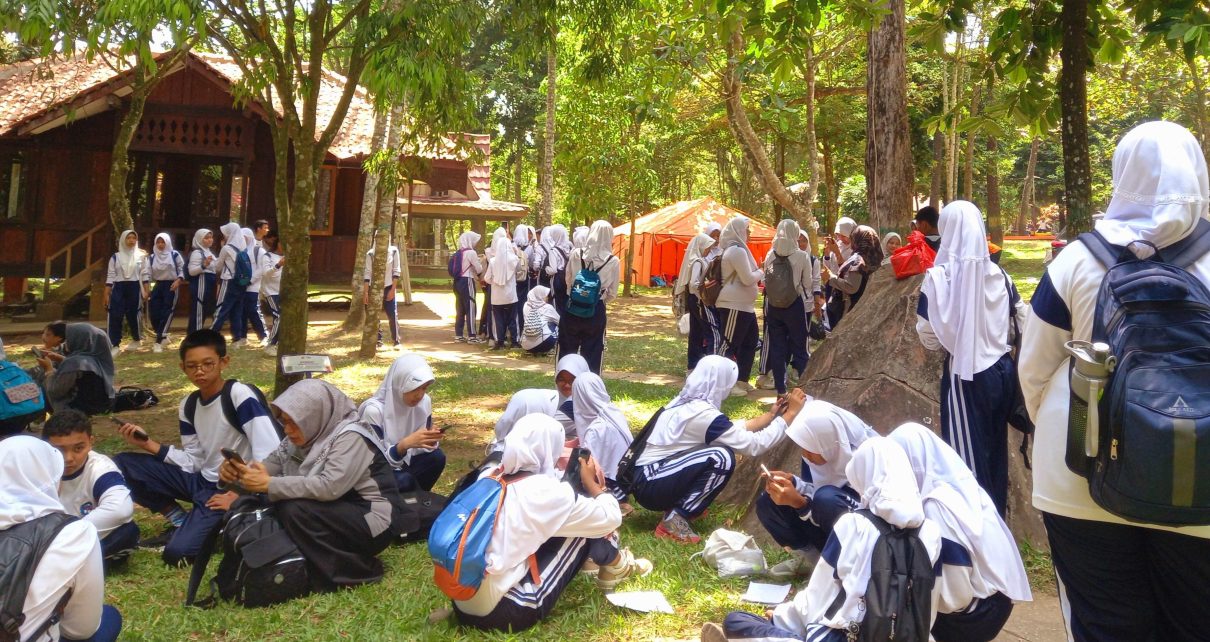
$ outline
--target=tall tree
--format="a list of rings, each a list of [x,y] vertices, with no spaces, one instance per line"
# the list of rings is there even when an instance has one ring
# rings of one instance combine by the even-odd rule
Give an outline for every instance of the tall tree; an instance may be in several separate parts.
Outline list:
[[[1092,191],[1092,180],[1089,154],[1086,77],[1091,61],[1087,35],[1089,20],[1089,0],[1063,0],[1061,14],[1062,43],[1059,55],[1062,62],[1059,78],[1059,97],[1062,115],[1060,128],[1063,153],[1067,232],[1069,239],[1081,232],[1091,229]]]
[[[355,260],[350,283],[351,293],[349,312],[341,328],[349,332],[364,325],[367,306],[364,301],[364,265],[366,255],[371,245],[376,224],[379,173],[374,171],[366,171],[356,246],[353,254]],[[376,154],[382,152],[386,144],[386,137],[390,113],[385,109],[377,109],[375,115],[375,120],[371,143],[371,151]]]
[[[904,0],[890,0],[886,5],[887,12],[868,33],[867,96],[868,104],[866,158],[866,183],[870,225],[881,232],[894,228],[911,210],[911,196],[914,192],[914,175],[907,113],[906,90],[907,86]]]

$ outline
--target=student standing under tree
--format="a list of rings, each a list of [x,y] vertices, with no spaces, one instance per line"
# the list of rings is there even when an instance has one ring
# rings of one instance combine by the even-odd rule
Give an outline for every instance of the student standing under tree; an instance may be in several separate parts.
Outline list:
[[[607,323],[606,305],[616,298],[620,275],[620,266],[617,257],[612,254],[613,228],[607,221],[597,220],[591,226],[584,247],[571,253],[568,259],[565,273],[569,291],[574,287],[577,276],[582,269],[595,271],[599,279],[598,299],[591,317],[577,316],[571,308],[561,315],[559,337],[559,357],[575,353],[583,356],[592,372],[600,374]]]
[[[391,243],[388,247],[388,253],[383,294],[383,310],[386,315],[393,343],[396,348],[400,346],[396,296],[398,281],[402,273],[402,268],[399,249]],[[375,242],[366,253],[363,279],[366,286],[363,290],[363,304],[369,306],[369,292],[368,287],[371,282],[375,253]],[[382,332],[379,328],[377,346],[382,347]]]
[[[153,251],[148,260],[149,268],[149,278],[154,284],[148,303],[149,315],[153,329],[156,333],[153,351],[158,353],[162,351],[167,342],[167,337],[179,296],[179,289],[185,281],[185,263],[180,253],[173,249],[170,234],[160,233],[154,238]]]
[[[192,303],[188,326],[188,333],[207,326],[204,321],[214,315],[216,296],[216,258],[211,249],[213,242],[213,234],[209,229],[201,228],[194,235],[187,269]]]
[[[261,258],[264,251],[251,228],[243,228],[241,231],[244,237],[252,268],[252,278],[246,290],[243,305],[245,321],[243,331],[245,337],[249,324],[263,345],[257,346],[248,345],[244,347],[255,348],[264,347],[267,337],[263,316],[260,307],[261,285],[262,274],[261,269]]]
[[[744,217],[735,217],[727,223],[721,234],[719,244],[722,249],[722,287],[716,303],[722,336],[721,353],[738,364],[738,380],[730,395],[743,396],[754,388],[749,382],[757,350],[759,331],[755,310],[755,302],[759,293],[758,284],[764,276],[764,271],[758,266],[747,245],[749,233],[749,220]]]
[[[503,349],[507,336],[513,347],[519,347],[517,324],[514,308],[517,302],[517,270],[521,260],[516,253],[512,242],[505,236],[495,240],[492,247],[493,250],[485,276],[491,287],[490,292],[494,333],[494,342],[492,349]]]
[[[455,325],[455,333],[456,341],[477,344],[481,342],[476,333],[478,326],[476,319],[477,303],[477,283],[485,268],[474,248],[482,237],[479,233],[468,231],[461,234],[458,240],[459,264],[461,268],[459,275],[455,277],[453,285],[457,307]]]
[[[281,316],[280,295],[280,284],[282,269],[284,265],[284,257],[280,251],[278,234],[274,231],[270,231],[261,240],[261,291],[264,296],[265,308],[272,320],[272,327],[268,336],[265,352],[271,356],[277,355]]]
[[[133,351],[141,341],[142,312],[143,304],[149,294],[147,287],[148,273],[144,254],[138,246],[138,235],[132,230],[126,230],[119,236],[118,251],[109,259],[104,298],[104,304],[108,312],[108,333],[114,357],[124,350],[121,346],[123,321],[129,328],[133,342],[124,349]]]
[[[224,324],[230,321],[232,340],[230,348],[234,349],[243,346],[245,342],[244,315],[244,296],[248,285],[239,283],[237,278],[239,255],[246,252],[246,242],[238,223],[227,223],[219,228],[224,238],[224,244],[218,256],[215,269],[221,284],[218,295],[219,305],[211,329],[220,333]]]
[[[794,380],[798,380],[806,368],[809,357],[807,345],[813,286],[812,261],[807,253],[799,249],[799,225],[793,219],[783,219],[778,225],[773,244],[764,261],[765,283],[765,337],[761,353],[761,369],[771,374],[773,386],[779,395],[784,394],[787,388],[787,364],[795,369]],[[771,298],[784,290],[792,290],[794,298],[788,306],[779,307]]]
[[[715,239],[703,233],[695,236],[688,245],[674,289],[674,296],[684,297],[685,312],[689,315],[690,326],[688,338],[687,363],[687,371],[691,373],[703,356],[715,354],[721,341],[713,308],[705,305],[698,295],[706,273],[707,263],[705,257],[716,245]]]

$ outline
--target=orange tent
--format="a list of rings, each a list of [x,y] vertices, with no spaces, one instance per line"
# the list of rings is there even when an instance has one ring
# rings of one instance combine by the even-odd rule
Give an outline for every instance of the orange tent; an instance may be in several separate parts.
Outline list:
[[[636,219],[635,259],[632,268],[635,274],[635,284],[650,285],[652,276],[660,276],[670,284],[679,273],[682,260],[690,240],[712,221],[724,226],[732,217],[749,215],[720,203],[708,196],[700,199],[673,203]],[[748,216],[750,220],[748,246],[759,263],[772,245],[775,229]],[[613,252],[625,267],[632,226],[628,223],[614,228]]]

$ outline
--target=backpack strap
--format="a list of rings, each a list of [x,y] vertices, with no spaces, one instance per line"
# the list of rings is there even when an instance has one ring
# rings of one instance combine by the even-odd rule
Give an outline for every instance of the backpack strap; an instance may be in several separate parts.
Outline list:
[[[217,590],[212,586],[211,594],[201,600],[197,600],[197,592],[203,581],[205,572],[214,550],[219,535],[222,529],[222,521],[219,521],[206,536],[198,553],[194,560],[189,577],[184,605],[206,609],[215,607]]]
[[[863,509],[865,508],[854,511],[854,513],[861,515],[871,522],[876,527],[879,532],[880,536],[885,536],[893,532],[893,528],[886,521],[872,513],[869,509]]]
[[[196,429],[195,415],[198,402],[200,398],[200,391],[195,390],[186,397],[184,405],[184,412],[186,420]]]
[[[1089,251],[1097,261],[1107,268],[1113,267],[1120,261],[1123,251],[1127,251],[1126,248],[1113,245],[1102,235],[1095,231],[1080,234],[1077,238]]]
[[[1210,252],[1210,221],[1199,219],[1193,232],[1181,240],[1165,249],[1162,254],[1166,255],[1165,262],[1185,270]]]
[[[238,432],[246,436],[246,434],[238,418],[238,412],[232,397],[232,390],[234,385],[238,381],[235,379],[227,379],[220,394],[220,401],[224,417],[229,424]]]

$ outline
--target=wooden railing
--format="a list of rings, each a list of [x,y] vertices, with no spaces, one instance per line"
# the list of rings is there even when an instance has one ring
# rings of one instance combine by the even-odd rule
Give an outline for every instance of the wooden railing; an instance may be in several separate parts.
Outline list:
[[[445,249],[407,249],[407,261],[409,266],[420,267],[445,267],[449,261],[450,251]]]
[[[68,279],[89,268],[93,263],[93,237],[109,226],[110,222],[105,220],[75,239],[66,244],[63,248],[45,258],[45,266],[43,290],[43,300],[47,299],[50,293],[50,281],[52,277],[52,265],[60,256],[65,256],[63,278]],[[84,244],[84,261],[73,273],[73,258],[79,254],[74,251],[80,243]]]

